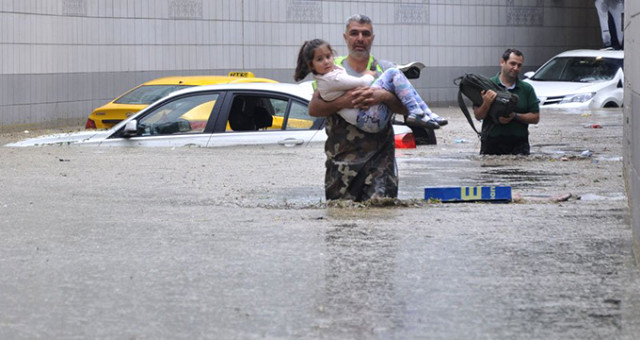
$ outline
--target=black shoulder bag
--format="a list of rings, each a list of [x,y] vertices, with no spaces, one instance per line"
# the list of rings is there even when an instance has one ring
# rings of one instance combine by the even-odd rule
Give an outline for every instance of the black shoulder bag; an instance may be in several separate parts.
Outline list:
[[[490,79],[481,75],[473,74],[466,74],[463,76],[459,77],[454,80],[454,84],[459,87],[458,98],[458,104],[465,115],[470,125],[480,138],[486,137],[489,131],[478,132],[473,122],[473,120],[463,99],[462,95],[466,96],[472,102],[474,106],[481,106],[483,102],[481,91],[493,90],[497,95],[488,112],[487,118],[491,119],[494,124],[499,124],[498,117],[502,116],[505,117],[510,115],[513,111],[519,99],[517,95],[510,92],[495,83]]]

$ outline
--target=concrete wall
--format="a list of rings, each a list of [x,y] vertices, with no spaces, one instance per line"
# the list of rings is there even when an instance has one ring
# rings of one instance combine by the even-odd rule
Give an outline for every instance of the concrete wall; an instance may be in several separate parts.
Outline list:
[[[625,94],[623,126],[624,126],[624,138],[623,142],[624,152],[624,171],[629,205],[631,212],[631,222],[633,230],[636,258],[640,264],[640,133],[640,119],[634,116],[640,113],[640,68],[637,63],[640,55],[640,15],[640,1],[625,1]]]
[[[376,36],[373,53],[378,57],[401,63],[418,60],[428,65],[422,78],[414,83],[420,92],[431,104],[453,102],[456,91],[451,80],[467,71],[492,75],[497,71],[498,57],[506,47],[515,47],[525,51],[525,70],[533,69],[558,52],[574,48],[597,48],[601,46],[597,14],[592,1],[576,0],[374,0],[370,1],[262,0],[0,0],[0,128],[21,124],[44,123],[53,124],[62,120],[84,119],[93,109],[141,82],[167,75],[225,74],[232,70],[251,70],[257,75],[285,82],[291,81],[297,50],[304,40],[320,37],[330,41],[340,54],[345,52],[342,36],[345,18],[354,13],[364,13],[373,17]]]

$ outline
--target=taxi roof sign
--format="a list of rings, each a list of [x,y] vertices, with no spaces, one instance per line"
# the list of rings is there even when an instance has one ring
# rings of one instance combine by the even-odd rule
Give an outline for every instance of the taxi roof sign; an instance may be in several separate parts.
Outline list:
[[[228,76],[233,77],[242,77],[249,78],[247,77],[253,78],[255,77],[253,73],[251,72],[244,72],[236,71],[232,71],[230,72],[229,72]]]

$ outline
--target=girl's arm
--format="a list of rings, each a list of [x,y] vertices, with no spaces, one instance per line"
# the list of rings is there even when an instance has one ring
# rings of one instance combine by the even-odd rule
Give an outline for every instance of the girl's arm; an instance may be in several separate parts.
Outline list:
[[[363,75],[362,77],[358,77],[352,76],[342,72],[335,72],[332,76],[327,79],[329,90],[334,91],[346,91],[354,88],[359,87],[369,86],[373,81],[374,77],[368,74]]]

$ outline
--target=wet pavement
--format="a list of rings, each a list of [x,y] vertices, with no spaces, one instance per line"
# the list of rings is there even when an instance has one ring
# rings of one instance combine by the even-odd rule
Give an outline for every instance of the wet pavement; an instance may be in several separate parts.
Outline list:
[[[349,204],[327,206],[323,198],[324,153],[320,145],[301,148],[247,147],[216,149],[109,149],[58,147],[23,149],[0,148],[0,265],[0,339],[169,338],[280,339],[636,339],[640,333],[640,276],[634,260],[628,210],[622,178],[621,110],[568,115],[548,113],[532,131],[532,157],[482,157],[477,154],[479,143],[457,109],[440,109],[452,122],[438,133],[438,145],[398,151],[401,201],[384,208]],[[455,203],[424,203],[424,186],[511,185],[517,200],[511,204]]]

